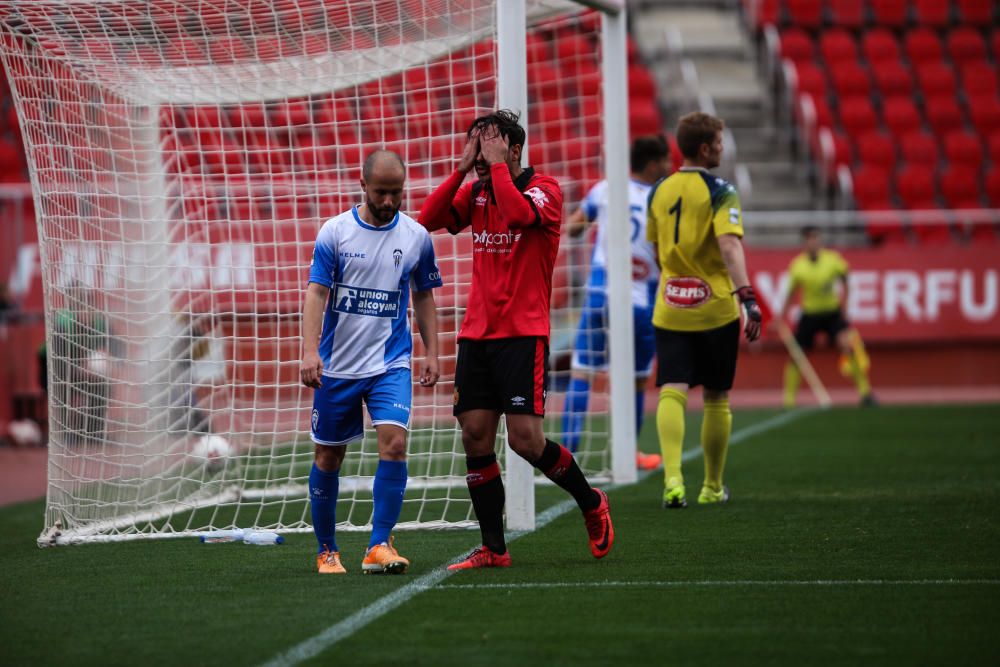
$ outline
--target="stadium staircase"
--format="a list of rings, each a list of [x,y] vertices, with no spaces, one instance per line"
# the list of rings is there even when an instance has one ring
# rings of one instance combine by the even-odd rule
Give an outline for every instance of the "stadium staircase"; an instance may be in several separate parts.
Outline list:
[[[735,2],[670,0],[638,3],[633,19],[634,33],[642,52],[653,66],[665,98],[665,110],[670,126],[686,112],[699,108],[724,118],[727,125],[724,160],[720,173],[735,183],[741,194],[745,208],[755,210],[807,210],[823,204],[814,197],[811,181],[814,177],[811,162],[796,151],[795,134],[791,126],[781,122],[780,111],[757,62],[755,42]],[[795,242],[794,235],[770,238],[771,242]]]
[[[802,143],[817,165],[821,195],[853,203],[860,211],[934,211],[930,224],[908,225],[907,214],[866,227],[870,241],[884,243],[998,242],[996,224],[964,225],[961,212],[1000,206],[1000,82],[997,69],[1000,62],[1000,6],[990,0],[743,0],[747,19],[762,41],[763,57],[784,107],[789,108]]]

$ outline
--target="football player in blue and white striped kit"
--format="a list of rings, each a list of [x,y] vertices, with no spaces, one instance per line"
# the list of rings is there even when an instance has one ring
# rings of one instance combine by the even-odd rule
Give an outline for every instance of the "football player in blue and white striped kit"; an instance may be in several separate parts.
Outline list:
[[[608,362],[607,327],[607,278],[605,258],[605,237],[607,233],[607,180],[601,180],[589,191],[580,208],[567,221],[568,233],[574,236],[581,234],[588,223],[597,221],[597,232],[586,290],[587,294],[575,340],[571,364],[572,374],[564,408],[563,423],[564,443],[574,453],[578,447],[589,400],[590,387],[593,373],[607,370]],[[664,137],[638,137],[631,146],[630,157],[631,177],[629,183],[633,313],[636,380],[636,433],[638,437],[643,422],[645,385],[651,371],[655,350],[655,339],[651,320],[659,273],[657,259],[652,245],[645,239],[647,200],[653,185],[671,172],[669,149]],[[660,463],[660,456],[640,453],[636,456],[639,469],[655,469]]]
[[[377,434],[379,457],[373,488],[374,511],[372,537],[361,567],[365,573],[404,573],[410,563],[393,548],[391,532],[400,514],[407,480],[406,441],[412,398],[411,356],[412,344],[407,310],[412,289],[413,309],[426,354],[418,382],[431,388],[439,378],[436,308],[431,289],[442,285],[430,237],[425,228],[400,211],[406,170],[398,154],[381,150],[369,154],[364,163],[361,181],[365,202],[323,223],[316,242],[303,311],[303,353],[301,375],[303,384],[316,389],[310,431],[315,445],[315,460],[309,479],[313,523],[318,545],[317,568],[320,573],[345,573],[335,539],[335,511],[339,485],[339,471],[348,445],[364,438],[362,403],[366,405]]]

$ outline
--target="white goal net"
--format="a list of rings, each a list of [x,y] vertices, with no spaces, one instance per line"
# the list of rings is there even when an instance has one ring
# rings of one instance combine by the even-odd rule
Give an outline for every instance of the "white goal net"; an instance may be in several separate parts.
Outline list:
[[[2,53],[25,140],[36,207],[45,290],[50,392],[49,486],[42,544],[175,535],[235,527],[310,531],[306,484],[314,448],[308,436],[312,392],[299,384],[301,305],[313,243],[323,221],[360,202],[360,164],[370,150],[384,146],[401,154],[409,170],[403,210],[416,216],[425,197],[452,169],[472,119],[497,107],[497,6],[488,0],[347,0],[278,0],[262,3],[245,0],[25,0],[4,3]],[[560,179],[569,213],[602,173],[601,15],[565,1],[527,2],[528,141],[532,165]],[[433,235],[445,286],[438,291],[443,379],[432,391],[415,386],[407,489],[400,527],[467,526],[472,518],[460,438],[451,415],[455,341],[471,279],[471,236]],[[585,277],[588,250],[568,243],[560,256],[554,286],[549,431],[558,434],[580,285]],[[379,457],[372,434],[350,450],[343,466],[338,529],[370,527],[372,478]],[[607,389],[596,385],[578,456],[588,474],[607,477],[611,472]],[[415,364],[422,353],[416,336]]]

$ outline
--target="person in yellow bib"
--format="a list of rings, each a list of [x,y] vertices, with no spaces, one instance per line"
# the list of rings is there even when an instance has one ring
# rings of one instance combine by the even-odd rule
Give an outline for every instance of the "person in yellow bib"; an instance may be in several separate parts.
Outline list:
[[[835,344],[842,355],[842,370],[855,381],[862,406],[873,406],[877,404],[868,377],[869,360],[857,331],[850,327],[844,313],[848,292],[848,265],[844,257],[834,250],[823,247],[822,235],[817,227],[807,225],[802,232],[804,249],[790,264],[787,296],[778,322],[783,323],[797,296],[800,295],[801,314],[795,329],[794,338],[803,351],[807,352],[813,348],[817,334],[824,332],[831,345]],[[791,358],[786,364],[784,374],[784,404],[787,409],[795,406],[801,373]],[[839,282],[841,290],[836,290]]]
[[[723,120],[698,111],[681,117],[675,136],[684,162],[680,170],[657,184],[651,192],[648,209],[647,237],[654,245],[661,272],[653,315],[658,364],[657,381],[660,391],[657,412],[657,428],[664,465],[663,507],[680,508],[688,506],[681,465],[687,395],[691,387],[702,385],[705,405],[701,431],[706,476],[698,499],[699,504],[726,503],[731,495],[722,480],[732,423],[728,397],[735,375],[742,309],[745,316],[744,334],[750,342],[760,335],[761,313],[748,277],[741,239],[744,234],[739,196],[732,185],[708,172],[721,164]]]

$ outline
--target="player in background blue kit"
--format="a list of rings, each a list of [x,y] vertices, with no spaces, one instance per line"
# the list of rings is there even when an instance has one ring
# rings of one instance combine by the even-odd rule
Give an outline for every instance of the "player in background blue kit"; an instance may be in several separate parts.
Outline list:
[[[586,299],[574,344],[571,381],[566,397],[563,419],[564,442],[573,453],[578,449],[589,400],[590,388],[594,373],[607,371],[608,365],[607,323],[608,314],[605,239],[607,231],[607,180],[595,184],[579,208],[566,223],[571,236],[582,235],[588,223],[596,221],[598,230],[592,256]],[[629,191],[632,271],[632,295],[634,319],[636,386],[636,434],[637,438],[643,422],[645,386],[651,371],[655,348],[652,314],[659,273],[657,260],[652,244],[646,240],[646,216],[648,195],[653,185],[670,174],[671,164],[668,145],[664,137],[638,137],[631,146]],[[660,455],[637,452],[637,464],[640,469],[653,469],[660,465]]]
[[[412,344],[407,310],[411,291],[418,329],[427,352],[419,379],[421,386],[432,387],[439,378],[436,308],[431,289],[442,285],[428,231],[400,210],[406,170],[398,154],[381,150],[369,154],[364,163],[361,183],[366,202],[325,222],[317,237],[303,310],[301,382],[316,389],[310,431],[315,445],[315,458],[309,479],[312,520],[318,544],[317,568],[320,573],[345,574],[335,539],[335,515],[340,469],[348,445],[364,438],[362,402],[366,405],[377,434],[379,460],[373,487],[374,511],[372,537],[361,567],[365,573],[404,573],[410,563],[394,549],[390,533],[400,516],[407,479],[406,444],[412,397],[411,356]]]

